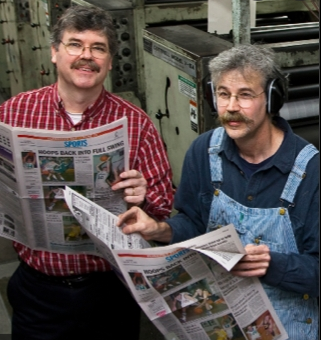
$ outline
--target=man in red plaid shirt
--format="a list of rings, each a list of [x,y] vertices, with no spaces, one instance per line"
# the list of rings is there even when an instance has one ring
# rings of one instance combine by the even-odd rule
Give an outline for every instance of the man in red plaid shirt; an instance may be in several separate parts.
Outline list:
[[[112,58],[117,53],[118,43],[112,19],[107,12],[95,7],[71,6],[60,18],[52,33],[51,49],[52,61],[57,67],[58,77],[57,83],[43,88],[22,93],[8,100],[0,106],[0,121],[18,127],[54,130],[75,131],[95,128],[126,116],[128,120],[128,127],[130,151],[130,170],[120,173],[121,181],[112,186],[112,190],[124,189],[124,199],[128,204],[139,206],[147,213],[160,221],[169,216],[173,198],[170,167],[162,141],[154,125],[146,113],[132,104],[106,91],[102,85],[112,66]],[[12,329],[12,339],[66,340],[83,338],[102,339],[139,339],[139,307],[110,268],[108,262],[99,257],[82,254],[62,254],[35,250],[18,243],[13,243],[21,264],[11,278],[8,287],[8,298],[13,308]]]

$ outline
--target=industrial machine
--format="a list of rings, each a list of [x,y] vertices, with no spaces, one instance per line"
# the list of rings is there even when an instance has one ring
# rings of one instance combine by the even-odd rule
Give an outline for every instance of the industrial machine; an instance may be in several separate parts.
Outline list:
[[[9,75],[6,71],[8,70],[7,65],[7,63],[4,44],[0,44],[0,93],[1,97],[5,100],[10,98],[11,96],[11,92]],[[0,41],[4,41],[2,40],[5,39],[3,34],[3,30],[0,30]]]
[[[36,0],[34,1],[12,0],[10,1],[0,1],[0,9],[1,51],[5,57],[0,59],[2,67],[0,71],[1,79],[7,83],[0,83],[4,99],[7,99],[9,94],[12,96],[24,91],[48,85],[54,82],[56,78],[55,69],[51,62],[50,43],[50,27],[60,14],[64,10],[69,6],[70,0]],[[9,85],[10,89],[5,88]]]

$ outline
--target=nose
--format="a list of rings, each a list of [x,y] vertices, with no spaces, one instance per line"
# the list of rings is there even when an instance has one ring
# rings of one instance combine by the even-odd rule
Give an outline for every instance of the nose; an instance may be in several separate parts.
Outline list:
[[[92,55],[90,47],[83,47],[83,52],[82,50],[81,56],[86,59],[91,59],[92,57]]]
[[[236,96],[233,95],[233,97],[231,94],[230,99],[228,105],[226,109],[228,111],[238,111],[240,107],[239,103]]]

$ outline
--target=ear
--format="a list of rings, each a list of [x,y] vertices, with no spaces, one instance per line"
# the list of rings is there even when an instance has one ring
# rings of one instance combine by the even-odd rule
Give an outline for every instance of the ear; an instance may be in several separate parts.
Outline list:
[[[57,60],[56,56],[57,52],[56,48],[52,45],[51,46],[51,59],[52,63],[56,64]]]
[[[112,64],[113,58],[110,58],[109,62],[107,63],[109,63],[108,66],[108,70],[111,71],[112,69]]]

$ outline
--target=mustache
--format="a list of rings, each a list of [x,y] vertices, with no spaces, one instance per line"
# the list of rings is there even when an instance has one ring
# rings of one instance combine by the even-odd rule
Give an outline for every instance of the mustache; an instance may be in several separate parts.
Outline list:
[[[80,68],[86,66],[90,68],[92,70],[98,72],[100,72],[100,67],[94,61],[90,60],[87,60],[81,59],[76,61],[71,64],[71,69],[75,69]]]
[[[238,122],[243,122],[248,124],[253,122],[253,120],[252,120],[238,112],[233,113],[227,112],[220,116],[219,117],[219,122],[220,120],[221,124],[225,124],[231,121]]]

